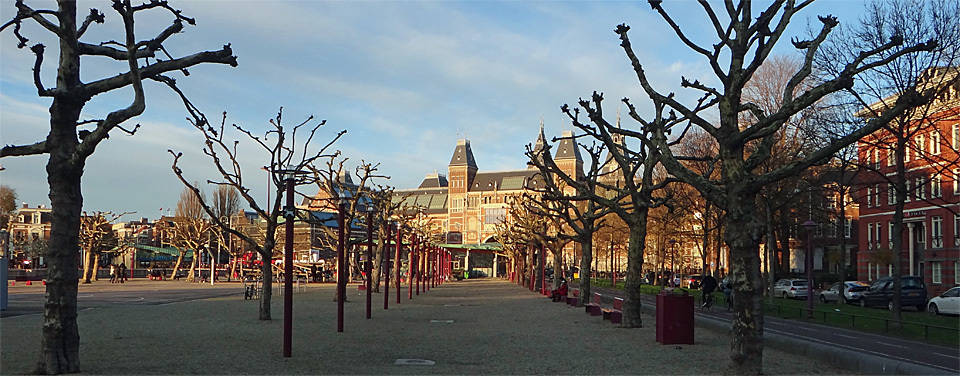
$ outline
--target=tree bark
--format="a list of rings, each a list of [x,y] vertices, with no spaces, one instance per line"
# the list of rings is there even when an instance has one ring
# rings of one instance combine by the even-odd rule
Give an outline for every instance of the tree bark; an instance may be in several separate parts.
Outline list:
[[[649,208],[645,206],[637,206],[635,210],[639,220],[638,223],[629,226],[630,230],[628,252],[627,277],[624,296],[622,320],[622,327],[631,328],[642,328],[641,305],[641,280],[643,277],[643,254],[645,250],[645,245],[647,229],[647,215]]]
[[[587,237],[576,240],[581,244],[581,261],[579,273],[580,281],[580,294],[578,304],[580,306],[584,306],[589,303],[592,298],[591,285],[593,254],[592,249],[592,237]]]
[[[760,273],[759,256],[759,245],[764,228],[757,217],[755,193],[738,187],[731,187],[730,202],[727,213],[728,219],[725,240],[730,249],[730,267],[733,286],[733,316],[731,350],[730,354],[732,373],[737,374],[762,374],[763,330],[764,323],[762,299],[763,281]]]
[[[259,316],[259,320],[272,320],[271,315],[272,281],[273,283],[272,272],[272,246],[269,250],[261,254],[262,261],[261,265],[262,289],[260,296]],[[268,254],[270,256],[264,256]]]

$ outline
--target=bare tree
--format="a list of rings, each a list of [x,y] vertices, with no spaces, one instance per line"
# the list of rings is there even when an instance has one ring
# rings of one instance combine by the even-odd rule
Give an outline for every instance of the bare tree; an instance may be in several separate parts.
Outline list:
[[[81,227],[79,235],[79,240],[81,247],[85,252],[84,259],[83,283],[91,283],[92,280],[98,280],[96,275],[99,268],[99,263],[101,254],[108,249],[118,246],[118,240],[115,233],[112,228],[112,224],[124,215],[129,214],[133,214],[128,212],[116,214],[109,212],[94,212],[89,214],[83,213],[81,220]]]
[[[312,116],[290,129],[285,129],[282,124],[282,107],[274,120],[270,120],[270,129],[261,137],[236,124],[226,125],[226,115],[224,111],[220,124],[216,128],[208,122],[206,116],[182,96],[191,116],[190,123],[203,134],[205,146],[203,152],[212,162],[221,176],[207,183],[233,187],[263,222],[262,237],[252,235],[252,231],[241,231],[224,223],[211,206],[202,199],[202,193],[198,185],[189,183],[184,176],[184,172],[178,165],[183,154],[169,151],[174,157],[172,168],[180,181],[199,199],[203,211],[210,216],[214,224],[252,247],[261,258],[261,275],[264,284],[258,314],[259,320],[271,320],[272,278],[272,262],[277,244],[277,232],[280,217],[286,215],[286,220],[294,221],[295,207],[284,211],[283,196],[287,186],[283,171],[307,171],[318,159],[331,156],[326,151],[347,131],[342,131],[333,136],[330,141],[316,152],[308,151],[317,132],[327,121],[321,121],[311,126]],[[243,170],[238,158],[240,141],[228,138],[226,133],[230,129],[242,134],[269,156],[271,187],[275,194],[273,201],[261,206],[253,196],[244,180]],[[312,183],[312,178],[295,175],[295,185]],[[298,140],[297,135],[303,128],[307,131],[306,140]]]
[[[225,185],[218,185],[213,193],[212,202],[213,216],[220,218],[220,222],[224,224],[228,227],[233,227],[233,218],[239,214],[242,215],[240,201],[240,196],[233,186]],[[233,237],[223,228],[218,228],[216,232],[218,249],[226,248],[227,254],[234,255],[233,244]],[[212,248],[209,251],[212,260],[216,258]],[[228,282],[235,270],[231,269],[228,273]],[[236,263],[231,263],[232,267],[236,267]],[[214,263],[219,263],[219,259]]]
[[[6,185],[0,185],[0,229],[7,229],[10,217],[12,215],[17,211],[17,195],[16,190]]]
[[[682,78],[681,87],[698,92],[699,98],[686,104],[672,93],[664,94],[654,88],[628,37],[629,26],[620,25],[615,30],[641,87],[652,102],[655,113],[646,121],[631,108],[631,115],[648,131],[662,163],[672,175],[693,186],[705,197],[724,209],[727,214],[725,240],[731,251],[731,273],[734,290],[734,315],[730,356],[731,371],[740,374],[762,374],[763,330],[762,293],[764,286],[759,267],[759,247],[764,229],[755,200],[763,186],[789,176],[826,159],[837,151],[879,128],[895,115],[914,104],[921,95],[916,92],[901,96],[897,103],[861,128],[774,170],[761,172],[756,169],[771,157],[777,134],[791,118],[829,94],[850,87],[859,74],[894,61],[907,54],[935,48],[935,41],[903,47],[903,38],[895,37],[877,48],[865,50],[849,61],[840,73],[796,94],[797,90],[811,75],[814,54],[839,22],[832,16],[819,17],[821,28],[814,38],[807,40],[794,39],[791,43],[805,54],[801,69],[794,73],[781,94],[783,104],[774,111],[765,111],[756,104],[743,99],[744,87],[780,40],[794,16],[813,1],[780,0],[755,14],[751,2],[727,0],[719,12],[707,1],[699,1],[718,40],[703,47],[691,39],[661,5],[661,0],[649,0],[650,5],[662,17],[684,45],[705,58],[716,77],[708,83]],[[684,166],[685,156],[675,154],[670,148],[673,138],[681,137],[692,127],[699,128],[717,140],[720,179],[709,179]],[[749,112],[757,120],[747,123],[741,122],[743,112]]]
[[[591,286],[593,271],[591,264],[593,260],[593,236],[604,224],[603,217],[611,212],[608,207],[598,204],[592,196],[610,194],[600,186],[599,182],[613,175],[613,171],[605,169],[605,165],[600,162],[605,149],[603,145],[579,146],[574,137],[568,141],[576,147],[584,149],[591,160],[586,172],[576,171],[577,175],[571,176],[557,165],[550,152],[552,146],[546,141],[536,149],[528,145],[526,154],[530,163],[540,171],[538,176],[544,187],[535,187],[529,188],[537,194],[531,196],[534,204],[542,212],[557,222],[554,226],[568,230],[558,232],[558,237],[570,241],[574,241],[580,245],[581,256],[579,265],[580,289],[579,305],[586,305],[592,299]],[[555,270],[559,270],[559,258],[555,257]],[[611,200],[618,200],[618,197],[605,197]]]
[[[46,154],[50,156],[46,167],[52,211],[51,234],[47,256],[48,282],[46,288],[45,319],[40,355],[36,371],[43,374],[80,372],[79,355],[80,336],[76,321],[77,314],[76,301],[78,278],[77,248],[82,206],[81,179],[87,159],[110,132],[117,129],[132,134],[138,128],[126,129],[120,125],[143,112],[146,104],[142,81],[146,79],[159,79],[169,72],[178,71],[186,72],[186,68],[203,63],[238,64],[228,44],[218,51],[207,51],[181,57],[169,56],[174,49],[166,44],[168,38],[182,31],[184,22],[194,25],[194,20],[187,17],[164,1],[154,1],[133,7],[130,0],[115,0],[112,7],[123,22],[124,34],[119,38],[101,43],[85,43],[80,39],[93,23],[103,23],[106,15],[93,8],[82,21],[78,22],[76,1],[59,0],[57,10],[33,9],[20,0],[14,3],[18,11],[14,18],[0,27],[0,32],[12,26],[20,48],[26,47],[29,40],[20,33],[24,21],[33,21],[57,37],[59,52],[56,87],[46,88],[41,81],[45,46],[37,43],[29,49],[37,56],[32,75],[39,96],[52,98],[50,109],[50,132],[40,141],[32,144],[4,146],[0,151],[0,157]],[[101,119],[80,120],[84,107],[93,97],[128,86],[132,87],[134,96],[129,106],[113,111]],[[82,83],[80,73],[82,56],[103,58],[124,63],[128,71],[109,77]],[[151,10],[166,10],[174,19],[172,24],[151,39],[137,40],[134,16]],[[77,129],[93,124],[93,130]],[[158,52],[166,55],[161,59],[155,57]]]

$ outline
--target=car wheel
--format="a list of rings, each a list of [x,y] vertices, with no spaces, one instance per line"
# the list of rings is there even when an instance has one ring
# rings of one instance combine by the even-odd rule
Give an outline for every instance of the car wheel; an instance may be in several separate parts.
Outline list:
[[[891,301],[888,301],[888,306],[887,304],[888,310],[894,310],[894,304],[891,299]]]
[[[788,299],[787,293],[785,292],[782,293],[782,298],[784,299]]]
[[[929,305],[928,312],[931,316],[935,316],[940,314],[939,313],[937,305],[934,303],[932,303]]]
[[[826,303],[827,301],[824,295],[821,294],[820,297],[820,302],[822,303]]]
[[[859,305],[862,307],[866,308],[867,306],[865,299],[861,298],[859,301]]]

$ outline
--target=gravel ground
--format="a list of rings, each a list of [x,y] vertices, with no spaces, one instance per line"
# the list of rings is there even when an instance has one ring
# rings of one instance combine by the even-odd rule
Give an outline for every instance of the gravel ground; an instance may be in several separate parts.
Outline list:
[[[364,320],[365,302],[354,286],[349,287],[344,333],[336,333],[336,309],[332,284],[314,284],[294,295],[293,357],[282,358],[282,296],[274,294],[273,321],[257,321],[258,301],[244,301],[239,291],[237,296],[152,306],[114,306],[80,311],[79,320],[81,331],[81,369],[87,374],[514,374],[718,374],[727,371],[729,335],[697,327],[695,345],[659,345],[655,340],[655,318],[644,315],[644,328],[626,329],[583,313],[583,309],[557,303],[514,284],[497,280],[471,280],[450,282],[407,300],[405,290],[400,305],[392,297],[389,310],[383,311],[383,296],[374,293],[372,320]],[[25,315],[0,320],[0,375],[30,373],[37,358],[42,315]],[[811,360],[768,348],[764,354],[764,372],[769,375],[810,374],[846,374],[850,372],[818,364]],[[396,365],[399,358],[434,361],[434,365]]]

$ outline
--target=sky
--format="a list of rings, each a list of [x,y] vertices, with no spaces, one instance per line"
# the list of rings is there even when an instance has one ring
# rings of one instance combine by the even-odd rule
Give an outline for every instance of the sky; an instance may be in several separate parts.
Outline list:
[[[541,120],[548,138],[573,129],[560,107],[590,96],[593,91],[605,93],[605,115],[612,120],[620,98],[630,97],[642,113],[650,109],[613,28],[622,23],[631,26],[630,39],[655,87],[689,102],[700,94],[679,88],[680,76],[715,83],[706,60],[682,45],[664,20],[644,1],[272,1],[171,0],[170,4],[198,22],[164,43],[169,54],[178,57],[231,44],[239,67],[208,64],[191,68],[189,77],[173,74],[188,97],[213,120],[226,111],[228,120],[262,136],[282,106],[284,124],[291,127],[311,117],[327,120],[312,145],[318,149],[342,129],[348,132],[333,145],[354,166],[363,161],[380,165],[377,173],[391,178],[377,182],[402,189],[417,187],[427,173],[445,173],[458,139],[469,139],[480,171],[525,169],[524,147],[537,139]],[[142,125],[133,137],[114,131],[87,161],[82,184],[85,211],[137,212],[123,219],[154,218],[172,211],[183,188],[171,169],[173,158],[168,150],[183,153],[181,165],[188,180],[201,181],[218,178],[211,162],[203,153],[203,136],[188,124],[182,102],[169,90],[153,82],[145,84],[147,106],[144,113],[124,126]],[[43,140],[48,132],[50,98],[38,98],[31,72],[35,59],[29,49],[18,49],[11,29],[0,34],[0,144],[30,144]],[[49,206],[45,169],[46,155],[1,158],[0,184],[15,188],[20,203]],[[862,12],[863,0],[820,0],[800,13],[787,31],[777,53],[796,54],[787,39],[807,36],[808,21],[830,13],[852,24]],[[666,0],[663,7],[701,46],[714,44],[703,9],[693,0]],[[267,199],[267,174],[260,169],[270,158],[240,133],[228,136],[238,140],[245,179],[254,196]],[[79,14],[96,7],[106,14],[106,24],[92,26],[81,40],[90,43],[122,39],[122,26],[109,1],[81,1]],[[26,22],[21,34],[47,46],[41,79],[47,88],[55,84],[57,44],[45,30]],[[83,119],[97,119],[132,102],[132,90],[128,88],[95,97],[84,109]],[[102,58],[86,56],[81,62],[81,80],[88,82],[120,73],[126,65]],[[174,19],[169,13],[154,10],[137,18],[138,40],[153,37]],[[10,20],[16,12],[13,0],[0,0],[0,20]],[[35,9],[56,7],[51,1],[27,1]],[[299,187],[300,192],[314,193],[315,187]],[[754,14],[768,4],[756,1]]]

